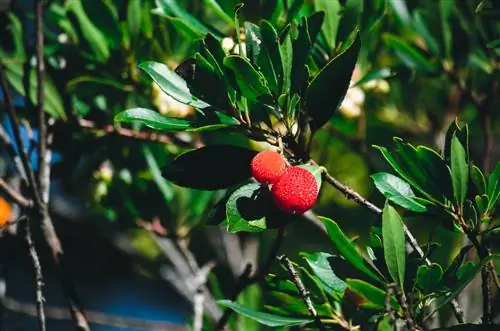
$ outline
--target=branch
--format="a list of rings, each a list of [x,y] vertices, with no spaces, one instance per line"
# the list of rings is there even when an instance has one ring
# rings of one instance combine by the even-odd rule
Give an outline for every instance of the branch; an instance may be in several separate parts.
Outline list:
[[[34,268],[35,274],[36,298],[36,303],[37,315],[39,323],[39,327],[40,331],[45,331],[46,329],[44,306],[43,286],[44,285],[43,280],[42,268],[40,262],[32,237],[30,226],[30,220],[26,218],[25,221],[25,238],[27,242],[32,263]]]
[[[36,51],[37,83],[37,105],[39,124],[39,143],[38,147],[39,159],[38,165],[39,165],[38,183],[41,191],[44,192],[46,184],[45,180],[47,168],[45,165],[47,150],[47,126],[44,108],[44,75],[45,71],[44,52],[43,20],[44,1],[42,0],[35,0],[35,23],[36,45]]]
[[[0,178],[0,189],[5,193],[7,197],[15,203],[19,204],[20,206],[25,208],[28,209],[32,208],[34,204],[33,201],[26,198],[21,194],[18,192],[7,183],[3,180],[5,179]]]
[[[257,274],[252,277],[251,275],[252,271],[252,264],[247,264],[243,272],[239,277],[236,284],[235,289],[229,299],[233,301],[237,300],[238,296],[248,287],[264,278],[268,272],[280,249],[284,239],[285,227],[280,227],[278,233],[275,239],[271,248],[268,253],[266,261],[264,263],[263,267],[259,269]],[[231,309],[226,308],[222,316],[219,320],[216,325],[216,330],[220,330],[224,329],[231,316],[233,312]]]
[[[288,258],[284,255],[277,257],[278,260],[288,272],[291,277],[293,282],[297,288],[310,314],[316,322],[318,329],[322,331],[325,330],[324,326],[321,321],[313,304],[308,291],[305,287],[292,264]]]
[[[90,323],[116,328],[125,329],[136,329],[148,331],[182,331],[187,330],[184,326],[171,324],[167,322],[152,321],[104,314],[104,313],[96,311],[88,311],[87,316]],[[13,312],[31,316],[37,316],[36,305],[29,303],[19,301],[13,298],[6,297],[3,301],[4,308]],[[45,312],[47,318],[54,320],[71,320],[72,318],[67,309],[62,307],[46,307]]]

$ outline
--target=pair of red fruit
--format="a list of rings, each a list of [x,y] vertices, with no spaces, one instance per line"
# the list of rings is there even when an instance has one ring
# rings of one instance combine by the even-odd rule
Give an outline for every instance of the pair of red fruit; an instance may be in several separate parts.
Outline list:
[[[318,185],[312,173],[305,169],[299,166],[290,166],[282,155],[274,151],[264,151],[259,153],[252,159],[251,166],[251,172],[253,177],[260,183],[272,186],[271,190],[273,198],[277,206],[284,211],[293,214],[302,214],[313,207],[317,199],[319,190]]]

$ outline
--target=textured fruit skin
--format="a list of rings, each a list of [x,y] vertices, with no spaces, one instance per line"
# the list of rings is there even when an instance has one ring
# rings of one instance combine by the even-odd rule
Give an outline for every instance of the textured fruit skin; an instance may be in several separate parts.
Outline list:
[[[280,177],[284,174],[287,167],[287,163],[283,156],[278,153],[274,151],[262,151],[253,158],[251,162],[251,172],[253,177],[259,182],[265,184],[272,184],[279,180]]]
[[[298,166],[294,166],[287,169],[284,175],[272,186],[272,195],[277,206],[284,211],[293,214],[302,214],[313,207],[316,201],[317,201],[319,188],[314,176],[307,170]]]

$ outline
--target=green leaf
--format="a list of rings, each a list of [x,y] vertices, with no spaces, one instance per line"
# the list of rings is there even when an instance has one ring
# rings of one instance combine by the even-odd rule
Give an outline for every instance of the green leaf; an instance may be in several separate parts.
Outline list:
[[[206,26],[193,16],[186,10],[181,6],[180,6],[178,1],[174,0],[156,0],[157,5],[160,10],[158,11],[165,16],[173,16],[177,18],[188,26],[192,27],[199,35],[205,35],[210,32]]]
[[[380,277],[367,267],[362,257],[351,242],[345,235],[340,228],[336,222],[332,220],[325,217],[318,217],[324,224],[326,228],[328,234],[332,242],[339,251],[342,257],[349,261],[354,267],[361,271],[375,280],[380,281]]]
[[[175,30],[179,32],[181,34],[188,40],[194,40],[201,39],[204,35],[198,30],[187,22],[179,18],[175,17],[166,17],[167,20],[171,23]]]
[[[366,83],[371,81],[376,80],[384,79],[392,77],[395,75],[391,70],[390,68],[381,68],[379,69],[373,69],[367,73],[352,86],[353,87],[357,86],[361,86]]]
[[[343,8],[338,0],[317,0],[314,2],[315,10],[318,11],[322,11],[325,13],[325,17],[324,22],[321,29],[321,33],[322,33],[330,50],[335,49],[338,27],[340,22],[341,16],[342,18],[341,12]]]
[[[144,156],[148,165],[149,170],[151,173],[155,182],[158,187],[164,198],[166,203],[171,202],[174,194],[170,183],[166,179],[162,177],[161,172],[157,162],[153,154],[147,146],[143,146],[143,152]]]
[[[416,284],[420,287],[427,293],[436,290],[443,276],[443,269],[439,264],[433,263],[430,265],[422,265],[418,268],[416,278]]]
[[[232,55],[224,58],[224,66],[233,73],[237,84],[237,87],[246,98],[253,101],[259,101],[259,99],[267,95],[270,96],[271,92],[263,75],[259,72],[243,57],[236,55]]]
[[[216,302],[222,306],[231,309],[237,313],[257,321],[262,324],[271,327],[287,327],[307,324],[313,322],[313,319],[309,318],[293,318],[282,316],[270,314],[253,310],[249,308],[232,301],[228,300],[221,300]]]
[[[132,108],[124,111],[116,115],[114,119],[115,122],[133,122],[138,121],[149,127],[154,129],[161,130],[169,132],[177,132],[184,131],[191,127],[192,123],[189,121],[184,119],[168,117],[164,116],[157,112],[149,109],[141,108]]]
[[[240,147],[229,145],[211,145],[187,152],[179,156],[164,169],[162,176],[180,186],[206,190],[214,190],[226,188],[243,182],[251,177],[250,168],[251,159],[257,154],[255,151]]]
[[[81,1],[77,0],[71,0],[66,3],[66,7],[68,11],[74,14],[78,23],[84,38],[87,42],[94,56],[97,61],[103,63],[107,61],[110,56],[110,51],[106,36],[102,33],[100,29],[96,27],[92,21],[88,16],[84,9]]]
[[[327,253],[319,252],[321,253],[304,253],[302,254],[308,264],[317,278],[319,282],[322,287],[327,293],[334,294],[338,296],[342,297],[347,284],[335,274],[329,262],[328,258],[334,256]]]
[[[363,35],[367,35],[373,31],[377,26],[379,26],[387,11],[387,0],[363,0],[363,10],[361,22],[361,30]]]
[[[453,11],[456,8],[453,2],[451,2],[444,0],[439,0],[439,8],[441,27],[442,41],[445,52],[446,57],[449,58],[451,57],[452,47],[452,38],[453,40],[452,33],[453,33],[450,18]]]
[[[398,283],[403,287],[405,278],[406,256],[405,238],[403,222],[401,218],[395,209],[386,202],[382,215],[382,232],[384,253],[384,257],[390,274],[393,280]]]
[[[349,289],[361,296],[365,298],[370,302],[366,303],[362,303],[360,307],[371,309],[384,309],[385,305],[386,296],[386,292],[378,288],[371,284],[358,279],[347,279],[346,282]],[[394,298],[391,298],[391,303],[394,308],[398,308],[398,304]]]
[[[281,92],[285,93],[289,93],[291,85],[291,80],[293,61],[293,45],[292,41],[291,32],[288,30],[280,43],[279,47],[281,55],[281,59],[283,71],[283,80]]]
[[[378,173],[371,176],[373,178],[375,185],[380,192],[386,197],[390,200],[399,205],[409,210],[417,212],[424,212],[428,209],[425,206],[417,202],[411,198],[416,197],[415,196],[410,186],[407,182],[403,180],[398,177],[388,173]]]
[[[479,215],[480,216],[484,215],[487,212],[489,203],[489,199],[487,195],[485,194],[481,194],[483,195],[476,195],[474,201],[475,199],[475,201]]]
[[[453,191],[455,200],[461,207],[467,194],[469,174],[469,168],[466,159],[466,153],[464,148],[457,137],[453,136],[451,144],[451,168]]]
[[[134,44],[138,39],[141,31],[142,11],[142,0],[137,0],[135,1],[129,1],[127,7],[127,19],[128,31],[131,39]]]
[[[307,114],[311,119],[311,129],[314,131],[322,127],[339,107],[348,89],[353,71],[357,60],[361,45],[360,38],[356,37],[355,41],[343,52],[330,61],[319,73],[313,80],[308,87],[306,94],[305,107]]]
[[[229,232],[234,233],[242,231],[251,232],[260,232],[266,230],[266,217],[267,207],[270,203],[270,195],[266,192],[267,188],[263,187],[258,183],[251,183],[241,187],[232,193],[227,202],[226,207],[226,214]]]
[[[415,70],[419,70],[430,74],[436,72],[437,66],[428,59],[421,51],[414,47],[410,45],[403,39],[394,35],[388,34],[384,34],[383,39],[386,45],[393,50],[399,59],[408,67]]]
[[[162,90],[164,92],[176,100],[187,105],[192,105],[193,107],[202,109],[210,106],[209,104],[195,97],[191,94],[187,85],[186,81],[167,66],[157,62],[143,62],[138,67],[148,74]]]

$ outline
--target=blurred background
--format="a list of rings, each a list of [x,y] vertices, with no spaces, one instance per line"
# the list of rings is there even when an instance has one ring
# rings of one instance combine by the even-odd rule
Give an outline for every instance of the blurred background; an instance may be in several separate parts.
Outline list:
[[[204,144],[223,142],[260,149],[266,147],[239,134],[219,133],[152,135],[144,127],[142,136],[129,129],[113,125],[113,117],[120,111],[137,106],[155,109],[161,113],[179,117],[189,116],[194,110],[164,95],[136,66],[143,61],[155,60],[174,68],[195,51],[201,28],[186,23],[184,13],[218,37],[227,52],[235,52],[234,10],[239,0],[157,0],[46,0],[44,24],[46,68],[46,111],[55,119],[51,181],[51,211],[68,259],[68,268],[88,317],[92,330],[180,330],[189,327],[199,274],[208,277],[207,285],[213,298],[204,301],[209,316],[220,316],[220,309],[213,300],[229,296],[236,279],[247,263],[258,263],[268,248],[274,233],[232,235],[222,227],[205,225],[212,208],[224,195],[222,191],[208,192],[178,187],[161,177],[161,168],[182,152]],[[380,205],[385,199],[374,190],[370,174],[389,169],[373,145],[393,147],[393,136],[441,150],[448,126],[457,118],[469,124],[471,156],[475,163],[491,169],[500,158],[499,126],[500,9],[498,1],[463,0],[365,1],[360,0],[292,1],[259,0],[246,2],[241,11],[242,20],[256,22],[264,18],[280,27],[315,10],[326,10],[328,16],[344,9],[345,17],[325,40],[343,38],[350,16],[375,11],[379,17],[364,37],[360,58],[352,79],[353,84],[339,110],[316,136],[312,156],[337,178]],[[0,0],[0,62],[5,68],[18,111],[24,119],[21,129],[28,144],[36,143],[37,135],[33,113],[35,50],[33,0]],[[34,330],[36,326],[33,273],[25,242],[16,235],[16,224],[2,231],[0,242],[0,293],[3,303],[0,312],[1,330]],[[333,218],[362,246],[369,242],[368,232],[376,217],[329,187],[324,187],[314,212]],[[42,259],[49,330],[68,330],[73,326],[49,252],[42,246],[39,250]],[[462,236],[419,216],[408,223],[421,242],[435,241],[442,244],[434,257],[448,264],[463,240]],[[315,224],[304,219],[288,226],[282,251],[296,259],[298,251],[316,251],[329,246],[325,235]],[[16,187],[20,182],[6,152],[0,155],[0,175]],[[246,291],[239,300],[249,306],[260,306],[261,291],[257,284]],[[19,210],[0,196],[0,215],[2,222],[15,220]],[[1,101],[0,112],[7,136],[11,134]],[[255,325],[241,317],[239,322],[242,329],[251,330]],[[32,85],[23,73],[33,73]],[[37,161],[36,150],[31,149],[33,164]],[[29,98],[23,98],[27,85]]]

